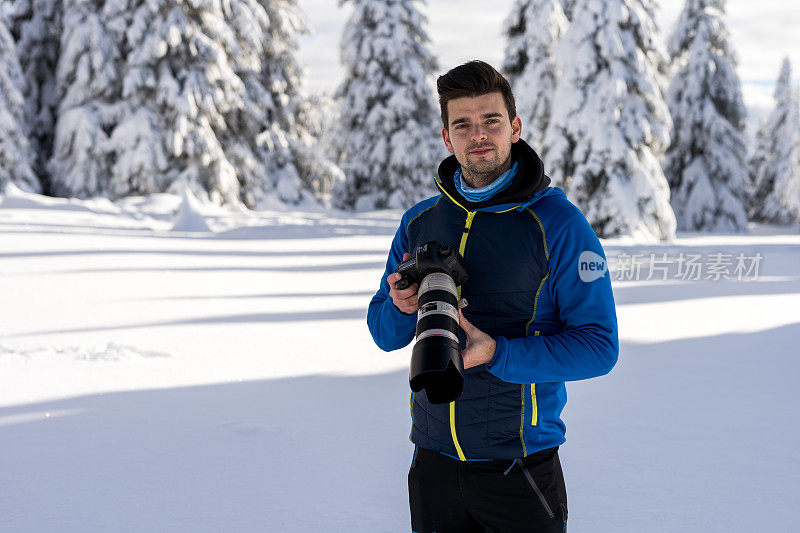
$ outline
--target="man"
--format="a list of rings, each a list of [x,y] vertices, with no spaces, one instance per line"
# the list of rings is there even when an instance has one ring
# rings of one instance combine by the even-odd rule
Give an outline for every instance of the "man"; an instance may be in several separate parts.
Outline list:
[[[508,81],[487,63],[472,61],[448,71],[437,83],[443,122],[442,137],[451,155],[440,164],[436,183],[442,194],[419,203],[405,213],[392,244],[381,286],[369,305],[368,324],[377,346],[387,351],[404,347],[414,339],[417,307],[417,285],[398,291],[396,266],[421,244],[434,240],[457,247],[466,262],[469,279],[461,288],[461,296],[469,301],[459,321],[467,337],[462,352],[465,370],[464,391],[456,401],[444,405],[430,404],[424,391],[411,395],[412,438],[415,450],[408,478],[412,528],[416,533],[479,532],[565,532],[568,502],[557,448],[565,442],[565,426],[559,416],[566,402],[565,382],[603,375],[610,371],[618,358],[617,321],[603,247],[583,215],[558,188],[550,187],[541,159],[520,137],[522,129]]]

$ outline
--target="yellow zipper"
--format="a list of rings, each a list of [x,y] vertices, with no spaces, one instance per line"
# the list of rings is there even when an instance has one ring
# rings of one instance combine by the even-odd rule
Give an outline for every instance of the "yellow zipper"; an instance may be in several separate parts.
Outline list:
[[[520,434],[521,444],[522,442],[523,457],[527,457],[527,451],[524,439],[524,429],[526,421],[525,406],[525,385],[521,385],[522,398],[521,413]],[[531,426],[538,426],[538,407],[536,393],[535,384],[530,384],[531,404]],[[536,330],[533,335],[537,336],[540,335],[540,330]]]
[[[467,240],[470,229],[474,218],[477,212],[472,211],[468,211],[464,229],[461,238],[459,246],[459,254],[464,257]],[[461,286],[459,285],[457,289],[459,300],[461,297]]]
[[[449,404],[450,424],[451,435],[455,446],[456,451],[460,460],[462,461],[466,461],[465,456],[460,446],[457,436],[455,424],[455,400]]]
[[[456,451],[460,460],[465,461],[466,459],[458,440],[455,421],[455,401],[449,403],[450,426],[451,434]],[[459,245],[459,252],[462,257],[464,257],[466,245],[470,229],[474,218],[477,212],[471,211],[467,211],[467,216],[463,233]],[[457,290],[459,300],[461,297],[461,286],[458,286]]]

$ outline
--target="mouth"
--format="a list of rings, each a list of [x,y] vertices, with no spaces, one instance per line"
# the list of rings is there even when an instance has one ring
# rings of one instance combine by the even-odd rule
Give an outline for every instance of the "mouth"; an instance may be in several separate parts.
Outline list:
[[[468,152],[472,155],[475,155],[479,157],[485,156],[489,154],[493,149],[494,148],[488,147],[482,147]]]

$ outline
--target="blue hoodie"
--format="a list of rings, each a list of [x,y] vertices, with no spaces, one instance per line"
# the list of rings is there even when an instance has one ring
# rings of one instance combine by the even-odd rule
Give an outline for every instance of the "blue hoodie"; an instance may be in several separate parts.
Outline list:
[[[463,315],[474,325],[494,338],[498,344],[491,362],[466,370],[463,396],[450,404],[438,405],[428,402],[424,391],[411,395],[412,443],[465,460],[513,459],[564,443],[566,428],[560,416],[566,401],[565,382],[604,375],[612,369],[618,358],[618,335],[614,301],[604,251],[586,218],[559,188],[549,186],[539,157],[523,140],[512,146],[512,159],[521,164],[514,183],[501,194],[484,203],[471,203],[458,193],[451,179],[458,166],[452,155],[440,167],[437,183],[442,193],[417,204],[404,214],[392,244],[380,287],[369,305],[367,323],[377,345],[386,352],[407,346],[415,338],[416,314],[404,314],[392,304],[386,277],[393,272],[405,253],[432,239],[455,246],[465,259],[470,278],[461,288],[461,295],[470,302]]]

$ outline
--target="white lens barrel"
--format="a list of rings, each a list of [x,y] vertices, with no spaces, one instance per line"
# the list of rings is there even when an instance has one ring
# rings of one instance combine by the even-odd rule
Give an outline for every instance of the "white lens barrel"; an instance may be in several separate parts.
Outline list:
[[[432,301],[421,306],[418,313],[418,321],[425,317],[433,315],[445,315],[451,318],[457,322],[459,321],[459,317],[457,308],[447,302],[437,301]]]
[[[417,336],[416,341],[418,342],[428,337],[436,336],[440,336],[448,338],[458,343],[458,336],[452,332],[447,330],[441,329],[429,329],[422,332]]]
[[[443,290],[451,293],[457,297],[458,295],[456,285],[452,277],[447,274],[439,272],[436,272],[428,275],[424,278],[419,288],[418,293],[420,295],[430,290]]]

